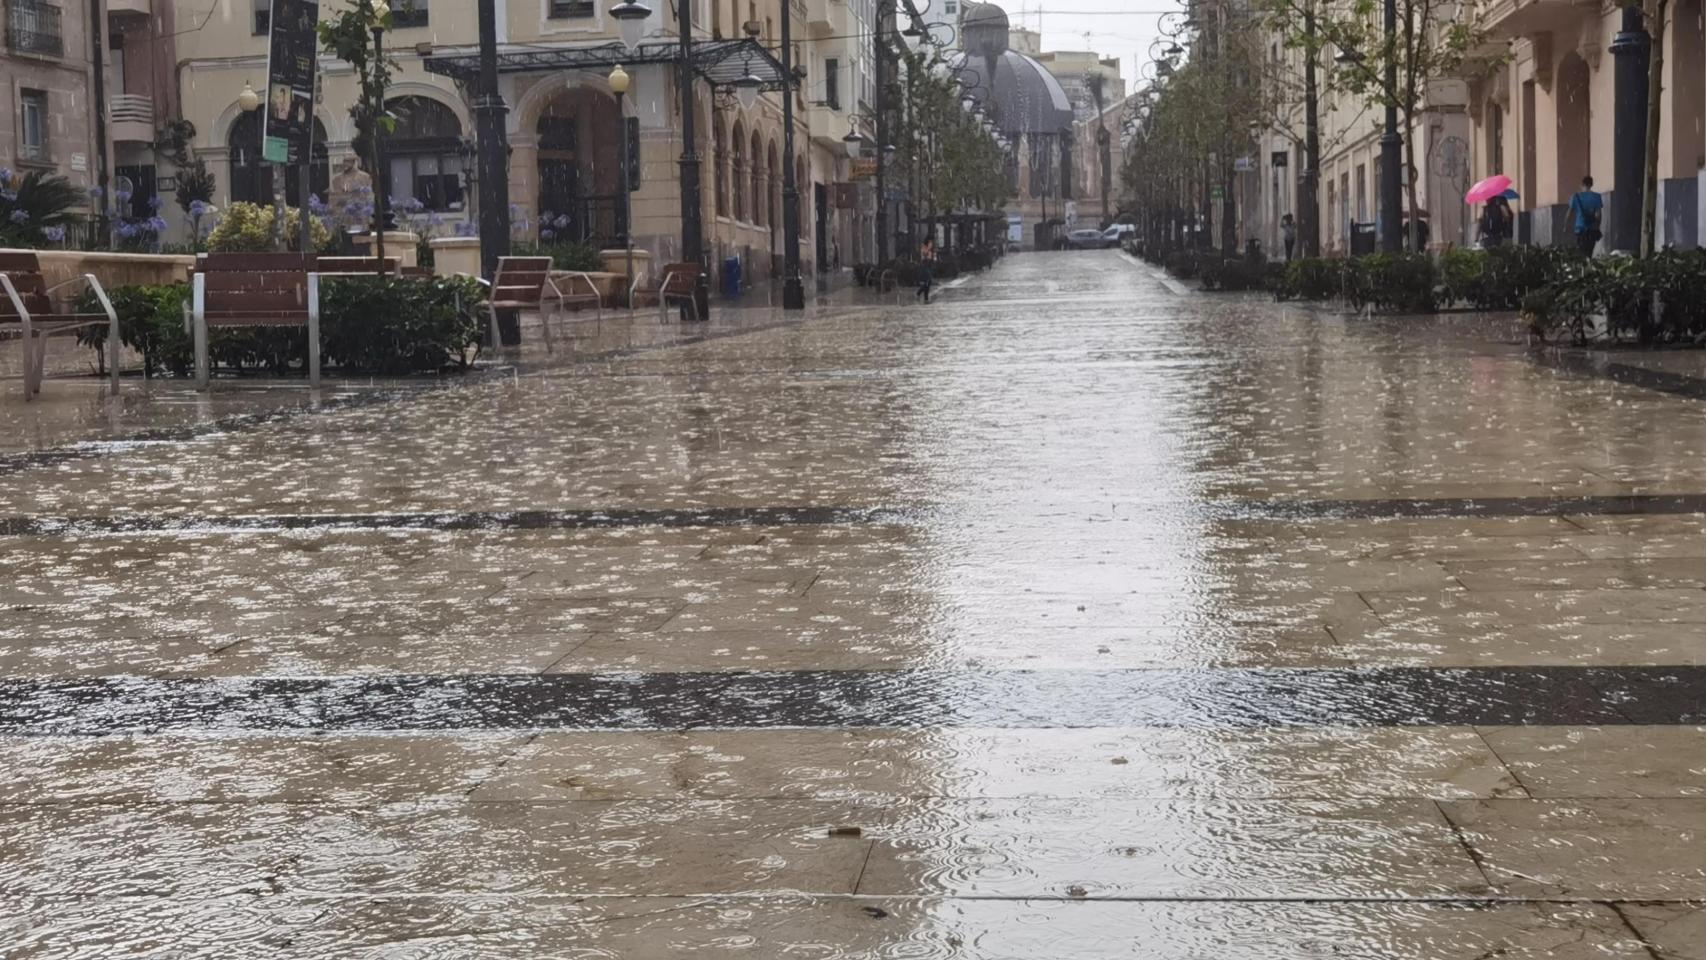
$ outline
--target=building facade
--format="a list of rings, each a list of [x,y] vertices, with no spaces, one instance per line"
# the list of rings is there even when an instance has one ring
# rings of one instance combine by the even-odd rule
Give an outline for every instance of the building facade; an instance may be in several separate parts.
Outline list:
[[[575,69],[528,63],[539,52],[607,49],[618,37],[610,0],[498,0],[499,91],[508,106],[509,190],[516,241],[571,240],[615,246],[627,231],[621,204],[620,142],[631,125],[640,183],[630,197],[633,240],[659,263],[681,260],[679,162],[684,147],[674,65],[655,54],[624,66],[632,81],[621,105],[609,88],[607,64]],[[805,271],[852,263],[869,248],[874,197],[853,186],[845,133],[870,106],[872,87],[870,28],[874,0],[697,0],[693,6],[695,42],[732,51],[729,68],[765,55],[779,56],[781,16],[790,16],[797,76],[794,165],[800,200],[801,256]],[[394,26],[384,34],[386,52],[397,64],[386,103],[398,126],[385,137],[382,181],[402,227],[441,236],[471,231],[477,220],[477,169],[471,87],[442,66],[477,55],[477,10],[470,0],[392,0]],[[186,153],[202,160],[215,175],[215,206],[243,200],[271,201],[271,166],[258,162],[259,118],[238,105],[244,85],[264,89],[269,0],[224,0],[211,6],[187,0],[153,0],[175,6],[178,21],[194,16],[196,29],[177,31],[177,114],[195,130]],[[713,262],[738,257],[749,280],[778,273],[782,254],[782,94],[768,91],[746,110],[726,85],[714,90],[702,80],[696,84],[695,127],[706,243]],[[347,107],[356,100],[356,81],[350,66],[322,55],[310,190],[326,200],[333,178],[349,164],[368,165]],[[674,4],[658,2],[646,23],[643,44],[670,44],[678,35]],[[156,144],[152,159],[167,176],[176,164]],[[294,176],[284,186],[290,205],[302,202]],[[322,0],[322,19],[343,7],[348,0]]]
[[[95,101],[94,46],[97,33],[91,31],[91,5],[73,0],[63,3],[46,0],[0,0],[4,10],[4,42],[0,49],[0,76],[5,82],[0,107],[0,164],[20,174],[38,172],[61,175],[78,185],[89,189],[99,185],[102,144]]]

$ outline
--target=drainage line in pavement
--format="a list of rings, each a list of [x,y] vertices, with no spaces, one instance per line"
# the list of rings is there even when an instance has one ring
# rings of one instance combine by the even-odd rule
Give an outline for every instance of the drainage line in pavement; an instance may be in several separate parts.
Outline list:
[[[842,671],[402,676],[188,679],[133,677],[0,679],[0,734],[73,735],[192,730],[462,731],[547,729],[652,730],[751,728],[1076,728],[1155,727],[1217,729],[1341,726],[1386,726],[1699,724],[1706,721],[1706,667],[1552,667],[1459,668],[956,671]]]

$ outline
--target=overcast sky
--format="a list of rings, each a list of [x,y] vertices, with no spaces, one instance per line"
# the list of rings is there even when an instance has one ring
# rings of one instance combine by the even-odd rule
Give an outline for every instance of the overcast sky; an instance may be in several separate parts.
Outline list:
[[[1011,24],[1041,31],[1044,50],[1093,50],[1103,56],[1119,56],[1122,61],[1122,73],[1129,93],[1139,65],[1148,59],[1148,47],[1158,35],[1157,23],[1162,12],[1178,9],[1183,5],[1163,0],[1053,0],[1049,2],[1034,0],[995,0],[1007,10]]]

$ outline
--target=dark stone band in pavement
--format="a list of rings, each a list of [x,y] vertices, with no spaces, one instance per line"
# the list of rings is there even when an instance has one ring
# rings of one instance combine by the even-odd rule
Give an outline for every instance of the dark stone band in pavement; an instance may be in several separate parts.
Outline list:
[[[1578,349],[1547,348],[1528,351],[1530,359],[1541,366],[1570,373],[1602,378],[1658,392],[1676,395],[1698,400],[1706,400],[1706,379],[1684,373],[1654,369],[1616,361],[1609,352]]]
[[[369,530],[514,530],[593,529],[656,526],[672,528],[849,524],[897,524],[915,522],[929,510],[824,506],[793,507],[727,507],[696,509],[609,509],[307,514],[185,515],[144,514],[0,517],[0,536],[53,536],[144,533],[186,533]],[[1234,501],[1205,502],[1180,507],[1172,513],[1197,511],[1218,520],[1353,520],[1528,517],[1580,515],[1669,515],[1706,513],[1706,494],[1620,495],[1618,496]],[[1155,510],[1171,504],[1137,504]]]
[[[476,731],[551,729],[832,728],[887,727],[1095,728],[1106,727],[1254,728],[1301,726],[1567,725],[1692,724],[1706,722],[1706,667],[1558,667],[1130,670],[1126,671],[842,671],[192,679],[122,677],[0,680],[0,735],[75,735],[185,731]]]
[[[498,530],[598,529],[640,527],[717,527],[897,523],[901,516],[893,511],[840,507],[730,507],[701,509],[532,510],[487,512],[408,512],[373,514],[305,514],[197,516],[138,514],[77,517],[0,517],[0,536],[48,536],[147,533],[163,533],[374,530],[471,531]]]

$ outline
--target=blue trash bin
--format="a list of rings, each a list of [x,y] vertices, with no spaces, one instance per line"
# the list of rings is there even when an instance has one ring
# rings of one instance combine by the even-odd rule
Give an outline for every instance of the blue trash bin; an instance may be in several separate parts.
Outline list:
[[[741,260],[737,257],[730,257],[723,260],[721,275],[721,293],[727,299],[733,299],[738,298],[740,294],[742,271]]]

